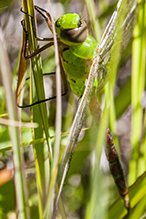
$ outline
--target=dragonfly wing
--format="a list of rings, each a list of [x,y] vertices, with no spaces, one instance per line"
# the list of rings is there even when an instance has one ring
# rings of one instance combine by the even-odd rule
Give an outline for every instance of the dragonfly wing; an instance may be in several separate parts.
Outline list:
[[[57,197],[55,203],[55,208],[53,215],[55,216],[52,218],[55,218],[56,211],[61,193],[63,188],[64,183],[69,167],[71,160],[75,150],[79,134],[82,128],[86,114],[89,104],[92,92],[95,75],[97,71],[99,62],[99,55],[96,51],[95,58],[90,69],[89,75],[87,80],[85,89],[82,97],[80,100],[78,108],[72,125],[69,136],[68,137],[67,145],[65,149],[59,170],[58,179],[57,179],[60,184]]]
[[[136,22],[136,5],[134,0],[132,1],[131,2],[131,6],[132,7],[128,8],[128,14],[125,19],[124,21],[123,28],[123,37],[122,44],[121,48],[123,52],[124,50],[127,46],[131,39],[133,35],[132,32],[133,32],[133,28]]]
[[[101,43],[99,44],[98,51],[100,55],[99,66],[97,73],[99,88],[103,86],[105,83],[108,74],[112,75],[111,79],[116,73],[118,64],[119,64],[120,56],[122,50],[125,49],[131,38],[134,23],[135,13],[135,0],[128,1],[124,0],[120,0],[118,3],[117,7],[112,16],[109,22],[101,40]],[[107,135],[107,142],[105,151],[106,151],[107,158],[109,162],[111,173],[112,174],[120,194],[124,202],[126,208],[129,210],[130,206],[129,202],[128,191],[126,185],[122,168],[118,158],[116,150],[110,132],[108,132]]]
[[[99,69],[103,69],[104,67],[104,72],[106,67],[110,61],[110,56],[111,58],[113,48],[119,44],[120,44],[122,52],[125,49],[129,42],[131,38],[135,19],[136,9],[136,4],[135,0],[128,1],[122,0],[120,2],[119,0],[117,7],[112,16],[108,24],[102,37],[101,42],[99,45],[98,49],[100,54],[100,58]],[[125,15],[124,19],[121,22],[121,18],[123,14],[123,11]],[[121,28],[122,30],[121,32],[122,36],[119,36],[119,32]],[[106,74],[102,76],[104,77],[107,76]],[[124,11],[123,10],[127,9]],[[119,26],[120,24],[120,28]]]

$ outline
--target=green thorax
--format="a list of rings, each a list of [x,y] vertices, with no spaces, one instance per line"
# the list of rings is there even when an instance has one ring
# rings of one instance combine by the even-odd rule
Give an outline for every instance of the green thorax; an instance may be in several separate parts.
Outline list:
[[[84,91],[85,87],[85,82],[88,77],[88,76],[92,62],[94,55],[95,49],[97,48],[98,44],[93,37],[92,37],[86,33],[86,39],[82,42],[77,43],[79,42],[78,41],[77,37],[74,42],[68,41],[67,37],[65,35],[65,41],[61,36],[63,31],[67,29],[67,31],[71,29],[76,30],[78,30],[78,25],[82,25],[81,22],[79,15],[74,13],[75,14],[68,14],[64,15],[55,22],[56,26],[56,31],[59,36],[60,36],[60,41],[64,43],[63,44],[67,45],[63,50],[61,55],[62,57],[64,69],[68,76],[68,80],[70,84],[72,91],[79,97],[81,97]],[[82,32],[85,30],[87,33],[87,28],[85,27],[86,28],[82,27],[84,28]],[[67,22],[65,22],[65,21],[68,17]]]

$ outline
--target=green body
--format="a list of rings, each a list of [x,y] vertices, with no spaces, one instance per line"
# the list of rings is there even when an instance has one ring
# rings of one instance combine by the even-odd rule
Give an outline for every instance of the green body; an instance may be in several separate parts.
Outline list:
[[[78,24],[80,19],[80,15],[73,13],[75,14],[68,14],[64,15],[55,22],[57,35],[58,34],[60,37],[60,41],[65,45],[67,45],[63,51],[62,49],[62,57],[64,69],[68,76],[68,80],[70,84],[72,91],[79,97],[81,97],[84,91],[85,86],[85,82],[88,77],[88,76],[92,62],[94,55],[95,49],[97,48],[98,44],[95,40],[94,38],[89,35],[87,35],[87,37],[85,41],[81,43],[77,43],[74,45],[75,43],[70,41],[64,40],[64,38],[61,38],[61,34],[64,29],[73,29],[78,28]]]
[[[65,50],[62,55],[63,57],[63,64],[66,72],[68,76],[68,80],[70,84],[72,91],[79,97],[81,97],[84,91],[85,86],[85,82],[88,77],[88,76],[92,62],[93,56],[94,56],[94,52],[97,46],[97,43],[89,34],[85,42],[78,46],[72,46]]]

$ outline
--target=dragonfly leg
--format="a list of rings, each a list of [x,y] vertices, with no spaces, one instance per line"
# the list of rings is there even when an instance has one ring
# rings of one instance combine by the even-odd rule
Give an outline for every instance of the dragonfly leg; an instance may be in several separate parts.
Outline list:
[[[107,130],[107,138],[105,150],[106,156],[109,163],[110,171],[114,179],[116,185],[118,189],[119,193],[121,197],[124,202],[124,204],[128,211],[130,210],[130,205],[128,189],[126,185],[125,178],[121,164],[115,147],[109,127]],[[99,122],[102,116],[102,111],[97,101],[95,96],[91,98],[90,103],[90,110],[92,115],[95,119],[96,120],[96,124],[99,125]]]
[[[52,96],[54,97],[50,97],[39,101],[37,101],[31,104],[20,106],[21,105],[16,105],[20,108],[26,108],[31,107],[38,104],[49,101],[56,99],[56,96]],[[66,90],[62,95],[63,96],[65,96],[67,94]]]
[[[25,34],[25,38],[24,47],[24,58],[27,59],[29,58],[29,55],[27,55],[28,49],[28,32],[26,30],[24,23],[24,18],[21,22],[22,27]]]
[[[37,40],[40,41],[51,41],[54,39],[52,38],[45,38],[37,36],[37,35],[34,23],[34,17],[30,14],[26,13],[28,12],[23,11],[23,10],[21,7],[20,11],[25,14],[31,18],[31,22],[33,30],[34,35]],[[50,30],[51,30],[52,33],[52,27],[49,26],[48,22],[47,23],[48,25]],[[35,10],[36,8],[38,6],[35,6]],[[42,13],[40,14],[44,17]],[[39,12],[38,9],[37,11]]]
[[[49,101],[56,99],[56,95],[52,97],[51,97],[38,101],[35,102],[31,104],[20,106],[22,105],[16,105],[20,108],[26,108],[31,107],[38,104]],[[67,87],[64,85],[64,92],[62,93],[62,97],[66,95],[67,95],[68,91]],[[50,72],[52,73],[44,73],[43,76],[49,75],[50,76],[56,73],[54,72]],[[26,81],[30,79],[30,77],[29,77],[25,79],[27,80]]]
[[[55,44],[52,42],[49,43],[43,46],[34,52],[28,55],[25,54],[27,54],[28,46],[28,31],[27,33],[24,23],[24,19],[23,21],[22,19],[21,24],[26,35],[26,38],[24,52],[24,58],[27,59],[31,58],[45,50],[53,45]]]
[[[61,63],[60,63],[61,72],[61,76],[63,83],[64,88],[64,92],[62,93],[62,97],[66,95],[67,95],[68,91],[68,86],[67,81],[63,67]],[[20,106],[22,105],[16,105],[20,108],[26,108],[31,107],[38,104],[52,100],[56,99],[56,95],[52,97],[51,97],[38,101],[35,102],[31,104]],[[56,73],[54,72],[50,73],[46,73],[42,75],[44,76],[47,75],[51,75]],[[28,80],[29,80],[30,77],[29,77],[27,78],[25,79]],[[61,62],[61,60],[59,61]]]
[[[42,18],[43,16],[46,22],[47,22],[48,26],[52,33],[53,33],[52,22],[53,24],[53,22],[50,15],[47,11],[42,8],[40,8],[40,7],[35,5],[34,7],[36,11],[37,10],[42,16]],[[43,12],[45,13],[42,13]]]
[[[28,46],[28,33],[26,29],[24,23],[24,19],[23,21],[22,19],[21,24],[26,35],[26,39],[24,51],[24,58],[28,59],[31,58],[45,50],[53,45],[55,44],[52,42],[50,42],[38,49],[34,52],[28,55],[25,54],[27,54]],[[37,40],[42,41],[53,41],[53,38],[46,38],[38,37],[36,33],[35,27],[34,25],[33,16],[29,14],[26,11],[25,13],[21,7],[20,11],[25,14],[31,18],[31,22],[33,30],[34,35]],[[51,29],[50,29],[51,31],[53,30]],[[36,5],[35,7],[37,7]]]
[[[40,48],[34,52],[28,55],[27,56],[28,48],[28,31],[27,33],[24,23],[24,19],[23,21],[22,19],[21,24],[26,35],[25,41],[24,52],[24,58],[27,59],[31,58],[40,53],[44,50],[48,48],[53,45],[55,44],[52,42],[49,43]],[[60,60],[61,71],[61,75],[64,85],[64,93],[62,93],[62,96],[65,96],[68,92],[68,86],[66,78],[63,67],[62,68],[62,64]],[[48,101],[55,99],[56,99],[56,96],[52,96],[54,97],[50,97],[39,101],[37,101],[31,104],[20,106],[22,105],[18,105],[19,108],[27,108],[35,105],[38,104]],[[28,77],[27,80],[29,79]],[[54,73],[55,75],[55,72]]]

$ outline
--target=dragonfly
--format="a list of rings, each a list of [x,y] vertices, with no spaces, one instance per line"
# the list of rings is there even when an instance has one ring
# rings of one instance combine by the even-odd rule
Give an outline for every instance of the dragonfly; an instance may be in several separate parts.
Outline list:
[[[116,40],[118,33],[117,29],[118,21],[122,18],[121,27],[121,39],[119,53],[127,46],[131,38],[132,29],[134,25],[136,4],[135,0],[125,1],[127,0],[119,0],[117,6],[106,27],[100,42],[97,42],[93,37],[89,35],[87,25],[83,19],[77,13],[70,13],[63,15],[55,21],[55,27],[57,36],[60,58],[60,62],[63,74],[66,72],[68,81],[69,81],[71,89],[79,98],[79,103],[70,132],[67,145],[64,152],[59,171],[58,176],[59,189],[55,204],[55,210],[56,212],[59,200],[68,171],[71,160],[76,148],[78,138],[82,128],[84,119],[89,108],[98,125],[102,115],[102,111],[97,101],[96,93],[100,91],[107,81],[109,73],[108,65],[109,65],[112,54],[112,50],[115,46],[117,42]],[[110,130],[107,127],[107,137],[105,150],[111,173],[113,176],[114,180],[125,206],[129,212],[130,206],[129,195],[122,167],[117,153],[115,147]],[[27,59],[32,57],[49,47],[54,45],[53,41],[31,54],[27,54],[26,49],[28,41],[28,34],[23,23],[22,23],[26,36],[26,42],[24,52],[24,57]],[[43,16],[48,25],[49,29],[53,32],[52,27],[52,21],[49,13],[45,10],[35,5],[34,9]],[[51,41],[53,38],[42,38],[37,36],[34,26],[33,20],[33,16],[29,14],[21,9],[22,12],[31,17],[33,32],[37,40]],[[32,105],[47,101],[43,100],[37,102]]]

